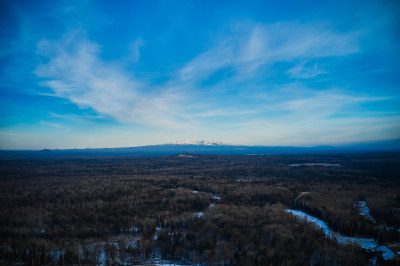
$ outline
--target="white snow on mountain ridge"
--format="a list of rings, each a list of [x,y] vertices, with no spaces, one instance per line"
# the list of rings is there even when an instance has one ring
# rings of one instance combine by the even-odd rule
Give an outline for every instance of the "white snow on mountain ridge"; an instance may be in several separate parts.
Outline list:
[[[184,140],[182,141],[178,141],[171,144],[180,145],[191,145],[208,146],[215,146],[228,145],[226,144],[221,142],[215,141],[202,140],[198,141],[194,140]]]

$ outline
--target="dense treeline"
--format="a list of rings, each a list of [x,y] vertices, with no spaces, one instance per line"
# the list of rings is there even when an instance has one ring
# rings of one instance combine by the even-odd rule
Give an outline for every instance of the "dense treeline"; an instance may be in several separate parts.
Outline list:
[[[165,260],[177,263],[269,265],[306,264],[368,264],[370,255],[356,246],[344,246],[324,237],[323,233],[309,223],[303,222],[284,211],[288,208],[300,209],[325,221],[333,229],[347,235],[361,235],[375,238],[382,242],[400,241],[400,235],[395,229],[400,225],[399,154],[371,154],[367,155],[277,156],[223,156],[209,155],[121,158],[69,160],[0,160],[0,263],[11,264],[22,262],[29,265],[56,264],[125,264],[135,264],[157,262]],[[354,205],[358,200],[367,202],[375,221],[363,217]],[[290,163],[339,163],[343,167],[315,166],[290,167]]]

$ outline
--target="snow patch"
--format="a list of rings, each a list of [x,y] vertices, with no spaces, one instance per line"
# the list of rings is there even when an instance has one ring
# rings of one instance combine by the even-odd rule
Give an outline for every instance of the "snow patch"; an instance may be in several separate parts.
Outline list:
[[[194,140],[184,140],[182,141],[178,141],[171,144],[178,145],[191,145],[208,146],[220,146],[225,145],[224,143],[216,141],[202,140],[198,141]]]
[[[341,167],[341,164],[322,163],[305,163],[301,164],[290,164],[289,167],[293,167],[306,166],[318,166],[335,167]]]
[[[193,216],[197,218],[200,218],[204,216],[204,212],[195,212]]]
[[[376,221],[372,216],[370,213],[370,209],[367,207],[367,203],[364,201],[358,201],[352,206],[354,207],[358,210],[359,214],[360,215],[373,222],[374,223],[376,223]]]
[[[213,195],[212,193],[211,197],[212,199],[217,200],[221,200],[221,197],[219,196]]]
[[[387,247],[383,245],[376,248],[377,253],[378,252],[382,252],[382,257],[386,260],[391,260],[396,254],[396,253],[392,251],[392,250]]]

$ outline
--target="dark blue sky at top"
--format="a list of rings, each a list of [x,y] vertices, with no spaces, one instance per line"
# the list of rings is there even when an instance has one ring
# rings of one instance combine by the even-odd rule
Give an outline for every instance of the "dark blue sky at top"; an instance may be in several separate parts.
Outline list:
[[[396,139],[400,138],[400,91],[399,16],[400,6],[397,1],[121,1],[1,1],[0,16],[0,141],[0,149],[20,149],[106,147],[132,146],[172,142],[184,139],[210,139],[236,144],[281,145],[335,145]]]

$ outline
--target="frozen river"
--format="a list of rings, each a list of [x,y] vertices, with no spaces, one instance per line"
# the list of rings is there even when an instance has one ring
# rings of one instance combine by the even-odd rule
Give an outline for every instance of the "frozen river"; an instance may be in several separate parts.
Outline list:
[[[335,238],[339,244],[357,244],[362,248],[366,250],[371,251],[381,252],[382,256],[385,260],[390,260],[397,254],[387,247],[383,245],[379,245],[375,239],[371,238],[366,238],[352,237],[344,236],[337,232],[331,230],[325,222],[317,218],[307,214],[301,211],[297,210],[288,209],[286,211],[301,219],[305,220],[316,225],[317,227],[322,229],[326,237],[331,238]]]

